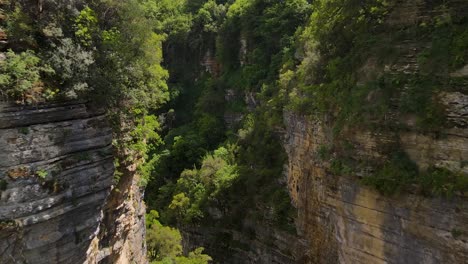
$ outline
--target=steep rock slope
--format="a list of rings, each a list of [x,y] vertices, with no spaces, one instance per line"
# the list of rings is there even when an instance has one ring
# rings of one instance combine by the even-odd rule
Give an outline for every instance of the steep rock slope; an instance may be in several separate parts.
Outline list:
[[[373,189],[360,184],[358,179],[333,175],[330,171],[330,164],[322,161],[318,157],[319,148],[326,142],[327,126],[293,115],[285,115],[288,128],[286,146],[289,157],[288,172],[289,189],[294,203],[298,209],[298,231],[309,240],[309,255],[319,263],[466,263],[468,256],[468,244],[467,240],[468,228],[468,203],[465,197],[455,197],[451,199],[439,198],[427,198],[413,194],[394,197],[384,196]],[[433,139],[414,133],[408,133],[402,136],[406,150],[414,154],[419,166],[424,166],[424,162],[435,163],[459,163],[463,157],[468,156],[466,130],[455,133],[444,139]],[[355,140],[360,143],[361,151],[360,155],[379,155],[378,140],[386,140],[385,135],[378,135],[362,131],[355,134]]]
[[[144,229],[144,206],[141,202],[141,193],[131,172],[122,178],[118,200],[114,190],[110,196],[114,171],[112,147],[112,132],[103,109],[95,109],[84,103],[71,102],[36,107],[30,106],[15,106],[5,103],[0,105],[0,181],[1,185],[0,212],[0,263],[127,263],[132,259],[144,264],[145,258]]]
[[[373,129],[369,126],[352,124],[343,126],[337,138],[335,131],[337,125],[333,113],[306,116],[286,111],[284,117],[286,128],[285,147],[288,154],[288,185],[292,200],[298,210],[297,229],[309,242],[308,254],[313,263],[468,263],[468,200],[465,192],[455,192],[450,195],[425,195],[420,185],[414,184],[399,193],[385,195],[365,185],[365,178],[376,177],[376,168],[370,166],[357,169],[341,165],[339,151],[353,153],[346,155],[354,161],[376,161],[389,160],[389,152],[394,151],[395,146],[422,172],[435,168],[458,173],[455,177],[466,177],[468,170],[466,159],[468,155],[467,106],[465,67],[450,73],[447,66],[434,74],[435,78],[457,77],[463,79],[456,87],[445,91],[432,91],[430,97],[441,107],[446,123],[436,131],[420,129],[415,114],[402,113],[401,98],[410,90],[409,86],[403,87],[402,92],[391,95],[391,104],[384,119],[375,124],[375,120],[368,120],[381,129]],[[400,55],[393,62],[377,67],[377,58],[369,56],[361,69],[352,69],[358,72],[358,85],[383,74],[397,75],[402,74],[406,80],[424,71],[422,51],[436,44],[415,34],[408,36],[392,43]],[[430,1],[415,1],[398,4],[389,15],[386,24],[390,31],[384,33],[390,35],[394,32],[421,25],[444,13],[439,9],[432,9]],[[459,1],[449,1],[445,10],[455,10],[459,17],[466,16],[466,4]],[[368,93],[364,104],[372,105],[381,95],[374,91]],[[340,146],[328,154],[327,147],[335,145]],[[421,97],[415,97],[411,103],[416,105]],[[401,171],[393,171],[386,175],[397,175]],[[450,184],[440,187],[448,192]],[[398,83],[393,83],[391,89],[397,90]],[[403,181],[404,178],[393,177],[394,181]],[[438,179],[433,179],[432,193]],[[384,121],[396,126],[385,127]],[[431,84],[424,84],[424,89],[428,90]],[[422,94],[424,90],[413,92]],[[448,86],[444,83],[440,87]]]
[[[86,251],[92,238],[98,229],[104,203],[110,189],[114,170],[111,146],[111,130],[105,121],[106,117],[102,111],[89,109],[86,104],[72,104],[53,105],[44,107],[21,107],[2,104],[0,124],[0,154],[0,175],[3,185],[0,205],[2,226],[0,243],[2,251],[1,258],[3,263],[20,263],[24,262],[45,263],[80,263],[86,259]]]
[[[121,176],[119,182],[112,190],[107,200],[103,210],[104,217],[101,222],[101,227],[97,235],[92,242],[88,254],[88,258],[86,263],[116,264],[137,263],[147,263],[146,256],[146,244],[145,237],[146,233],[145,222],[145,217],[146,207],[143,201],[143,191],[140,187],[138,174],[134,171],[135,165],[130,165]]]
[[[239,230],[201,227],[193,228],[186,228],[184,231],[184,246],[188,249],[192,249],[199,245],[203,245],[208,253],[214,258],[214,263],[230,263],[234,264],[239,263],[251,264],[258,263],[284,264],[303,263],[308,263],[308,257],[306,253],[308,249],[308,242],[295,234],[282,230],[271,223],[265,222],[260,222],[246,218],[243,222],[244,226],[243,230]],[[251,230],[249,234],[248,228]]]

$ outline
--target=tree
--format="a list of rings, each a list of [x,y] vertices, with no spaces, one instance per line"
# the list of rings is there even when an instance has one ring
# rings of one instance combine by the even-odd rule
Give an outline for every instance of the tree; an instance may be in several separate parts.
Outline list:
[[[164,226],[158,221],[159,213],[152,209],[146,216],[147,230],[147,237],[148,255],[152,264],[206,264],[213,259],[209,256],[202,253],[204,249],[202,248],[198,248],[191,252],[186,256],[182,256],[182,244],[181,246],[182,237],[180,233],[177,229],[165,226]]]
[[[54,73],[50,67],[41,65],[41,60],[31,49],[20,53],[16,53],[9,49],[6,54],[6,59],[0,65],[0,93],[5,97],[9,97],[15,99],[19,103],[23,104],[44,101],[47,97],[45,84],[41,80],[41,75]]]

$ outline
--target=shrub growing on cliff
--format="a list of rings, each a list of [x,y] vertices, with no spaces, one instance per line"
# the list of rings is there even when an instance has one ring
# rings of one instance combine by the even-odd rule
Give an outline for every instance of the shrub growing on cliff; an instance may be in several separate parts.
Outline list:
[[[205,216],[205,207],[211,204],[216,205],[222,208],[222,198],[223,192],[229,189],[238,176],[238,167],[235,161],[237,146],[233,145],[229,145],[226,147],[220,147],[211,154],[206,155],[203,160],[200,169],[187,169],[182,172],[175,187],[175,191],[177,194],[173,196],[172,201],[169,206],[179,223],[190,223],[199,220]]]
[[[68,99],[76,99],[85,95],[91,88],[89,84],[90,75],[89,71],[90,67],[94,62],[94,57],[92,52],[84,50],[79,44],[73,42],[71,38],[66,38],[61,40],[59,45],[53,45],[53,50],[48,53],[49,57],[46,62],[53,67],[55,71],[55,77],[59,86],[63,92],[64,97]]]
[[[41,64],[41,59],[36,55],[34,51],[29,50],[20,53],[16,53],[9,49],[6,54],[6,59],[0,63],[0,91],[3,97],[9,97],[14,99],[21,104],[39,102],[44,100],[47,89],[41,79],[41,75],[54,73],[50,67]]]
[[[384,194],[389,195],[400,192],[404,191],[412,184],[416,183],[416,178],[418,174],[418,169],[416,165],[409,159],[405,153],[396,153],[380,168],[374,174],[363,179],[363,183],[375,187],[376,189]]]
[[[403,152],[396,152],[382,165],[377,167],[376,172],[363,178],[363,183],[367,185],[372,186],[385,195],[391,195],[409,191],[428,196],[451,197],[455,194],[463,194],[468,192],[468,176],[462,172],[452,171],[444,168],[430,167],[424,170],[419,170],[415,163]]]

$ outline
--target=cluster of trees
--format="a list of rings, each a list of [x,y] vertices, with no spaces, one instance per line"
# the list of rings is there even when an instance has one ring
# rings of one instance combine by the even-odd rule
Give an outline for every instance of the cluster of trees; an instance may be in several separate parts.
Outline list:
[[[150,264],[206,264],[213,259],[207,255],[202,253],[204,249],[202,248],[198,248],[189,253],[187,257],[182,254],[183,250],[181,242],[182,242],[182,237],[179,231],[174,228],[162,225],[159,221],[159,213],[152,209],[146,216],[147,239],[148,255],[151,260]]]
[[[230,188],[239,175],[238,168],[236,161],[236,154],[238,147],[235,145],[228,145],[224,147],[217,148],[212,154],[207,154],[203,159],[200,169],[184,169],[176,183],[172,200],[168,207],[170,215],[176,218],[178,223],[190,223],[196,220],[203,218],[206,213],[206,207],[209,205],[224,209],[222,193]]]
[[[344,127],[359,124],[374,129],[398,131],[399,127],[389,116],[398,101],[397,112],[415,114],[422,130],[433,131],[444,127],[443,112],[437,105],[434,94],[443,82],[451,90],[458,81],[435,75],[436,59],[452,70],[466,63],[466,27],[467,17],[442,3],[436,3],[434,9],[441,14],[425,23],[409,27],[386,23],[397,2],[385,0],[358,1],[354,0],[318,1],[294,0],[277,1],[261,0],[235,0],[227,1],[201,0],[188,2],[177,1],[176,7],[168,3],[164,10],[173,10],[168,21],[177,33],[169,36],[164,44],[165,64],[170,72],[171,100],[163,110],[172,116],[171,123],[163,128],[164,137],[161,146],[154,152],[156,159],[147,194],[148,205],[161,211],[161,221],[180,225],[195,224],[210,217],[209,209],[216,206],[224,215],[224,225],[235,217],[238,208],[252,208],[262,203],[272,207],[277,214],[271,217],[288,225],[291,210],[287,193],[275,192],[280,189],[276,180],[282,173],[285,156],[276,132],[282,129],[282,113],[286,110],[319,118],[326,116],[334,125],[335,146],[330,146],[332,174],[351,174],[358,170],[356,164],[372,164],[377,170],[362,182],[378,188],[393,182],[415,182],[419,171],[388,173],[392,159],[401,150],[395,145],[387,162],[355,161],[352,154],[342,158],[337,151],[349,142],[338,136]],[[386,65],[394,64],[399,57],[398,42],[405,38],[431,44],[418,58],[422,72],[413,75],[383,74],[377,73]],[[219,76],[207,75],[199,64],[208,51],[223,68]],[[204,180],[205,167],[212,162],[214,179],[235,175],[230,182],[219,190],[213,181]],[[237,145],[233,162],[223,162],[217,159],[214,151],[228,145]],[[243,116],[243,121],[233,127],[225,127],[223,117],[226,112]],[[375,77],[369,72],[364,81],[359,71],[371,57],[375,59]],[[255,100],[247,106],[244,100],[246,94]],[[408,181],[396,180],[399,176],[412,175]],[[456,189],[465,188],[461,184],[452,182]],[[235,96],[224,98],[227,90]],[[414,166],[407,165],[404,170],[414,170]],[[236,169],[234,174],[230,173],[233,165]],[[369,94],[375,95],[370,102]]]
[[[390,0],[282,0],[117,0],[44,1],[20,0],[2,6],[6,19],[1,26],[6,29],[8,40],[0,70],[0,95],[22,104],[32,104],[56,100],[82,99],[106,104],[115,113],[116,147],[128,150],[120,163],[147,160],[140,167],[143,185],[147,185],[146,200],[150,208],[158,210],[161,214],[149,213],[148,242],[152,259],[158,263],[186,263],[186,258],[182,256],[178,231],[163,225],[191,225],[221,217],[224,225],[242,226],[235,218],[244,210],[268,207],[274,209],[258,217],[286,228],[291,228],[293,210],[286,190],[279,184],[286,158],[279,139],[284,109],[320,118],[326,115],[335,125],[335,137],[344,126],[378,124],[380,129],[401,129],[387,117],[395,101],[399,112],[417,115],[419,124],[432,131],[445,125],[446,121],[433,96],[440,86],[456,90],[462,80],[456,80],[445,73],[444,78],[434,73],[443,72],[439,64],[452,71],[465,65],[468,60],[467,16],[441,3],[436,3],[434,9],[438,15],[419,25],[401,27],[384,23],[397,2]],[[377,74],[364,83],[359,72],[370,56],[375,57],[377,70],[395,62],[399,55],[395,43],[408,38],[431,44],[417,56],[421,71],[414,75]],[[395,180],[393,170],[407,170],[400,176],[411,185],[418,177],[424,180],[424,184],[434,186],[430,179],[438,179],[438,190],[454,179],[448,172],[435,170],[431,177],[420,177],[413,165],[399,158],[393,163],[391,157],[366,183],[381,189],[401,189],[392,185]],[[336,153],[328,156],[334,174],[352,173],[357,162],[349,155],[338,160]],[[201,65],[204,58],[218,63],[220,71],[212,75]],[[242,121],[227,128],[224,113],[241,117]],[[205,263],[210,259],[198,250],[190,254],[199,263]],[[330,153],[346,143],[336,136],[335,145],[327,148]],[[466,188],[466,184],[453,183],[453,189]],[[222,216],[209,214],[216,207]],[[370,93],[376,97],[369,102]]]
[[[98,0],[59,1],[55,0],[25,0],[15,1],[11,0],[1,4],[2,14],[1,28],[5,29],[7,41],[1,48],[5,55],[0,64],[0,98],[20,104],[30,105],[71,100],[80,100],[106,107],[114,127],[114,144],[116,152],[116,167],[124,169],[130,163],[140,164],[141,183],[145,186],[150,171],[154,168],[148,154],[162,142],[158,132],[161,128],[159,120],[156,115],[158,110],[170,97],[167,83],[168,71],[163,68],[163,43],[170,38],[181,40],[187,34],[194,20],[191,14],[185,12],[187,1],[130,0],[126,1]],[[206,263],[212,258],[202,253],[202,249],[197,249],[186,257],[182,255],[181,236],[177,230],[160,225],[154,213],[150,213],[148,221],[148,235],[149,255],[154,263]],[[121,172],[116,172],[117,181]],[[212,122],[208,118],[205,122]]]
[[[3,23],[9,41],[4,49],[8,50],[5,62],[1,68],[0,83],[0,90],[4,96],[11,98],[22,104],[29,104],[43,102],[49,100],[65,100],[81,98],[103,102],[113,106],[124,103],[133,107],[144,109],[159,107],[168,97],[166,82],[168,73],[161,66],[162,55],[161,44],[164,37],[151,30],[152,20],[146,15],[148,11],[140,1],[126,1],[122,4],[118,1],[78,1],[68,2],[48,0],[39,2],[27,0],[15,1],[3,6],[5,17]]]
[[[295,64],[295,51],[294,40],[296,29],[307,20],[311,12],[311,5],[305,0],[271,1],[262,0],[244,1],[205,1],[176,1],[175,7],[162,1],[165,10],[173,10],[167,17],[169,22],[184,21],[184,27],[168,27],[182,29],[170,34],[164,44],[165,64],[170,73],[169,84],[171,91],[171,99],[164,109],[166,122],[162,132],[164,136],[162,145],[153,151],[153,168],[146,194],[147,204],[161,213],[161,221],[167,224],[175,224],[180,226],[196,224],[221,217],[223,226],[241,227],[240,212],[250,208],[253,213],[260,207],[272,207],[271,214],[256,214],[253,218],[267,218],[281,227],[291,229],[293,211],[287,191],[277,182],[282,173],[286,155],[281,145],[277,131],[282,125],[282,96],[278,94],[277,83],[279,71],[285,63]],[[212,76],[199,65],[207,54],[213,55],[212,59],[222,65],[221,76]],[[225,127],[224,112],[244,116],[242,121],[232,127]],[[243,98],[246,93],[252,93],[260,102],[253,111],[247,109]],[[225,96],[227,89],[238,95],[226,101]],[[241,39],[245,44],[245,50],[241,53]],[[218,213],[208,212],[214,208]]]

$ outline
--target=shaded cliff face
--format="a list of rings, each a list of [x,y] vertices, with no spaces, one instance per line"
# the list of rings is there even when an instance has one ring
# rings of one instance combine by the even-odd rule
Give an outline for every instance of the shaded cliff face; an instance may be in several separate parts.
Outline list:
[[[213,257],[215,263],[230,263],[234,264],[243,263],[259,264],[263,263],[268,264],[282,264],[305,263],[309,262],[306,254],[308,245],[307,241],[293,233],[282,230],[271,223],[255,221],[247,218],[243,220],[244,227],[240,230],[204,227],[188,228],[183,228],[184,246],[185,249],[192,250],[198,246],[203,246],[208,254]]]
[[[330,171],[330,164],[322,161],[318,157],[319,148],[327,141],[327,127],[320,122],[314,122],[298,116],[285,115],[288,129],[286,146],[289,157],[288,172],[289,189],[294,203],[298,209],[298,230],[310,243],[309,248],[313,262],[322,263],[464,263],[468,256],[468,244],[467,240],[468,228],[468,203],[465,197],[455,197],[451,199],[435,198],[427,198],[415,195],[401,195],[397,197],[386,197],[372,189],[361,184],[358,179],[333,175]],[[437,140],[415,133],[407,133],[401,136],[408,152],[414,154],[418,165],[423,166],[425,162],[451,164],[460,162],[460,158],[468,155],[467,150],[460,147],[468,144],[466,130],[458,134],[453,134],[446,138]],[[379,147],[378,140],[386,139],[385,135],[361,131],[355,134],[355,140],[361,144],[360,155],[379,155]]]
[[[84,103],[67,103],[35,107],[15,106],[1,102],[0,110],[0,263],[127,263],[132,260],[145,264],[144,221],[144,205],[141,200],[142,193],[131,170],[121,177],[118,188],[111,192],[114,170],[112,144],[112,133],[104,111],[92,108]]]
[[[2,184],[0,207],[0,221],[1,225],[0,240],[0,263],[81,263],[85,261],[90,242],[97,232],[102,215],[101,211],[111,187],[114,169],[111,145],[111,130],[102,111],[90,109],[84,104],[63,104],[44,107],[23,107],[6,105],[2,103],[0,111],[0,177]]]

